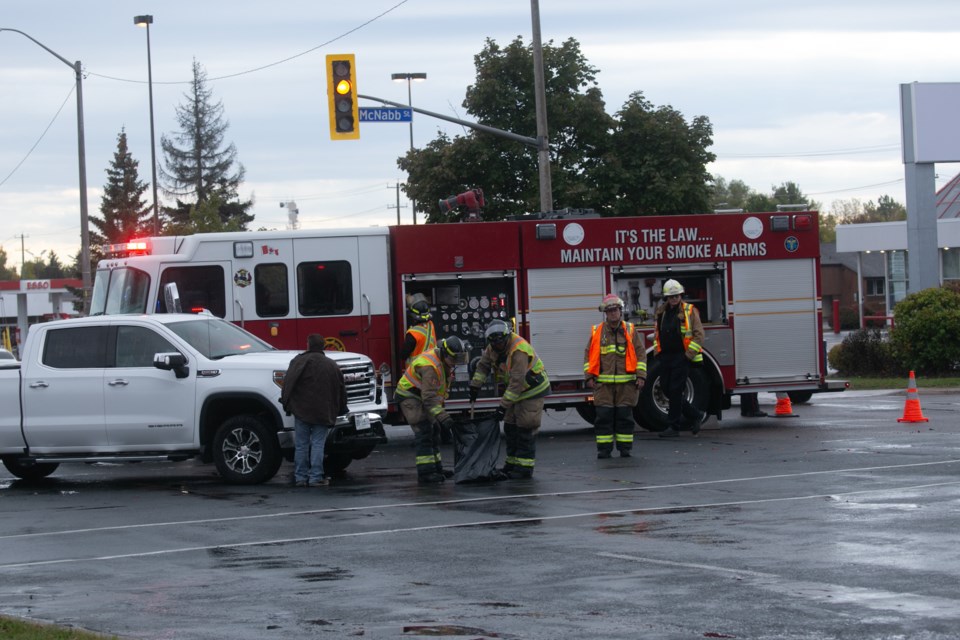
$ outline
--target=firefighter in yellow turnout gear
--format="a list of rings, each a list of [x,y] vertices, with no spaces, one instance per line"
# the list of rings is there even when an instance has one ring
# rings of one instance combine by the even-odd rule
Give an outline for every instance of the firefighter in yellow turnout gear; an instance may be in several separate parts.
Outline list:
[[[442,468],[440,446],[440,427],[452,428],[454,420],[445,410],[444,403],[449,394],[449,388],[453,381],[455,365],[466,356],[465,344],[454,335],[443,340],[432,350],[424,352],[413,360],[398,383],[395,394],[400,400],[400,407],[415,436],[417,476],[420,484],[442,483],[448,474]]]
[[[504,466],[498,475],[500,479],[519,479],[532,477],[535,465],[536,449],[536,435],[541,423],[545,396],[550,392],[550,383],[543,364],[529,343],[511,330],[507,323],[501,320],[494,320],[488,325],[485,334],[487,344],[470,383],[470,399],[473,403],[478,397],[480,389],[489,375],[493,374],[495,383],[504,385],[505,389],[497,411],[497,420],[503,420],[506,445],[506,457]]]
[[[705,337],[698,311],[694,305],[682,301],[684,287],[677,281],[672,279],[665,282],[662,289],[664,301],[655,312],[655,336],[654,347],[660,367],[660,385],[669,400],[668,419],[668,428],[660,433],[658,437],[675,437],[679,435],[682,416],[690,420],[692,435],[697,436],[702,424],[707,418],[707,414],[691,404],[686,398],[685,391],[691,365],[696,366],[703,362],[702,347]]]
[[[624,302],[612,293],[602,299],[599,309],[605,313],[605,321],[593,327],[584,354],[584,373],[587,386],[594,388],[595,429],[598,458],[610,458],[615,444],[621,457],[630,457],[633,445],[635,425],[632,413],[639,399],[646,377],[646,351],[643,336],[634,324],[622,320]]]

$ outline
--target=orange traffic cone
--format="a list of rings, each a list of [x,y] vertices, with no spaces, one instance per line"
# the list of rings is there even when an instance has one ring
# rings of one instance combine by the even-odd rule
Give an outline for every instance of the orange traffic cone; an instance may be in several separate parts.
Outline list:
[[[798,414],[793,414],[792,405],[789,396],[786,392],[776,392],[777,401],[775,407],[774,417],[798,417]]]
[[[928,418],[923,416],[920,404],[914,371],[909,371],[909,380],[907,392],[907,398],[905,402],[903,417],[899,418],[897,422],[928,422]]]

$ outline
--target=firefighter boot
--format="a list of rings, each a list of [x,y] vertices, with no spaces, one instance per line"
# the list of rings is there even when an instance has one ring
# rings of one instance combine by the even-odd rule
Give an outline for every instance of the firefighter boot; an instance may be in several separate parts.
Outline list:
[[[598,459],[610,458],[613,449],[614,441],[615,407],[609,406],[595,406],[595,419],[594,424]]]

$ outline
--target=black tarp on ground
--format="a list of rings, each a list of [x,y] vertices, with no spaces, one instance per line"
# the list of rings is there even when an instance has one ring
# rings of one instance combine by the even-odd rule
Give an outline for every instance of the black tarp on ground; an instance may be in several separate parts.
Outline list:
[[[501,436],[499,423],[492,412],[475,415],[473,419],[465,419],[457,422],[453,430],[454,440],[454,474],[453,478],[455,483],[479,482],[491,480],[499,457]]]

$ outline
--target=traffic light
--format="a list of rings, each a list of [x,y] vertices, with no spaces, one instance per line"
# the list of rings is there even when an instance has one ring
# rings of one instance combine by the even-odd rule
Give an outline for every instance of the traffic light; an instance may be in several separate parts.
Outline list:
[[[332,140],[360,139],[359,118],[357,97],[355,55],[351,54],[328,54],[326,58],[327,84],[329,107],[330,135]]]

